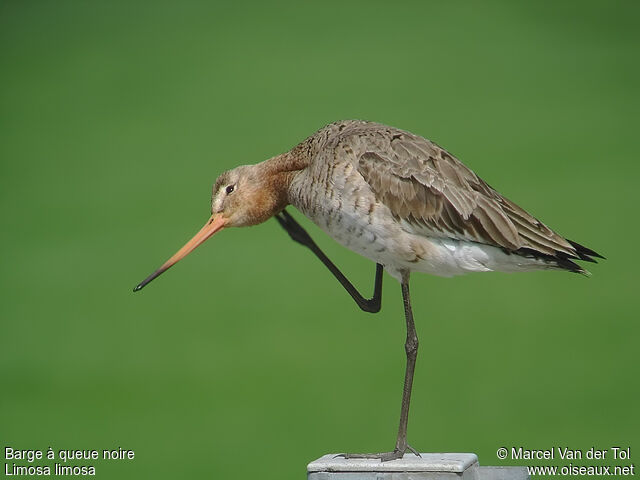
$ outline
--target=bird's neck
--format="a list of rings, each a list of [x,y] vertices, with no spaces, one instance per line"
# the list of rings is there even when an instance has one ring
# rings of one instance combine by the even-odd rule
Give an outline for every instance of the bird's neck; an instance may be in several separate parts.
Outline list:
[[[294,174],[307,167],[309,162],[301,155],[297,152],[289,151],[271,158],[259,164],[264,168],[266,174],[271,175],[281,175]]]
[[[287,152],[271,158],[260,163],[255,166],[258,170],[258,176],[261,180],[262,186],[260,190],[260,200],[256,199],[256,204],[261,206],[261,214],[255,216],[259,217],[257,224],[277,214],[289,204],[289,188],[294,177],[302,170],[308,166],[308,162],[302,157],[291,152]]]

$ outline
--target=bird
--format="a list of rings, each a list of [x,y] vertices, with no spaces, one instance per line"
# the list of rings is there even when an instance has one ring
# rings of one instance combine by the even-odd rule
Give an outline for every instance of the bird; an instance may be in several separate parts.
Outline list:
[[[387,461],[402,458],[407,451],[420,455],[407,441],[407,429],[414,372],[419,344],[411,303],[409,283],[411,273],[418,272],[447,277],[476,272],[523,272],[537,270],[561,270],[586,275],[590,274],[575,261],[596,262],[602,255],[559,234],[491,187],[453,155],[430,140],[406,131],[378,123],[359,120],[343,120],[326,125],[287,152],[253,165],[242,165],[221,174],[213,184],[210,217],[198,233],[160,267],[133,289],[140,290],[216,233],[226,228],[252,226],[275,218],[292,240],[311,250],[330,271],[364,312],[376,313],[381,310],[383,270],[400,282],[406,326],[406,363],[398,431],[394,448],[386,453],[341,454],[348,458],[369,458]],[[294,207],[340,244],[376,263],[373,297],[368,298],[361,294],[287,210],[288,205]]]

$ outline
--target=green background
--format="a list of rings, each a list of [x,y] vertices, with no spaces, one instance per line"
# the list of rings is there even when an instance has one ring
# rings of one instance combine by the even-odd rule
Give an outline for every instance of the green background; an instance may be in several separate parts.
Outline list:
[[[0,184],[2,228],[0,390],[0,443],[17,448],[134,449],[134,461],[96,464],[99,478],[304,478],[306,463],[328,452],[389,450],[395,442],[404,364],[404,325],[399,284],[387,275],[381,314],[363,314],[314,256],[291,241],[275,222],[221,233],[140,294],[130,289],[183,244],[208,219],[211,186],[219,172],[240,164],[255,163],[287,150],[327,123],[346,118],[376,120],[428,137],[451,151],[497,189],[566,236],[603,253],[609,260],[590,267],[593,278],[555,272],[471,275],[450,280],[416,274],[411,282],[420,345],[409,429],[410,444],[422,451],[472,451],[484,465],[527,464],[497,460],[495,451],[502,446],[591,448],[630,447],[634,464],[640,454],[637,245],[638,237],[638,6],[638,2],[280,2],[6,1],[0,2]],[[346,250],[297,213],[324,250],[367,295],[372,289],[374,264]]]

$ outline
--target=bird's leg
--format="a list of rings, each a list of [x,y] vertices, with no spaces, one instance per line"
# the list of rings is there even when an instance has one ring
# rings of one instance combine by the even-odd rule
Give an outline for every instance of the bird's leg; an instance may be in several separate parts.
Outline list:
[[[407,430],[409,406],[418,346],[418,340],[413,318],[409,289],[409,276],[405,275],[402,282],[402,290],[405,318],[407,326],[407,336],[405,346],[407,360],[401,410],[400,422],[397,440],[394,450],[390,452],[371,454],[344,454],[344,458],[373,458],[385,461],[402,458],[407,449],[417,455],[420,454],[407,444]],[[380,310],[382,290],[382,278],[383,268],[382,264],[377,264],[374,291],[374,296],[370,299],[364,298],[328,257],[324,254],[307,233],[289,213],[284,210],[275,217],[279,223],[287,232],[294,241],[311,249],[340,282],[362,310],[374,313]]]
[[[399,428],[395,451],[400,452],[402,456],[407,448],[417,454],[407,443],[407,431],[408,417],[413,380],[418,348],[419,344],[414,322],[410,298],[409,285],[409,280],[407,275],[407,279],[403,279],[402,288],[403,301],[407,331],[405,346],[407,360],[404,384]]]
[[[407,360],[402,400],[399,429],[395,449],[390,452],[371,454],[344,454],[344,458],[368,458],[379,459],[383,461],[398,459],[403,457],[404,453],[408,450],[419,456],[418,452],[408,445],[407,440],[407,429],[409,408],[411,395],[414,372],[418,347],[418,338],[415,328],[410,299],[408,276],[403,279],[402,286],[402,291],[405,317],[407,328],[407,334],[405,348]]]
[[[376,265],[376,271],[373,297],[370,299],[365,298],[323,252],[311,238],[304,228],[284,209],[280,214],[276,215],[276,219],[294,241],[310,249],[322,262],[331,272],[351,296],[359,307],[364,311],[371,313],[375,313],[379,312],[381,307],[382,291],[383,267],[380,263]]]

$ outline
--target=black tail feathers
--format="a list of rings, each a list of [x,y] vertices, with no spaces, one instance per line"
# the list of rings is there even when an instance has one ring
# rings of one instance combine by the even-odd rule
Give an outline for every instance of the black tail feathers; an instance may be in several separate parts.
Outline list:
[[[590,249],[576,242],[566,239],[572,246],[574,248],[579,259],[582,260],[594,263],[598,262],[591,257],[594,257],[602,259],[606,259],[605,257]]]
[[[590,249],[582,245],[567,239],[575,250],[575,254],[570,254],[558,251],[553,255],[544,253],[528,248],[520,248],[515,252],[519,254],[528,257],[537,258],[557,267],[574,273],[578,273],[589,276],[589,272],[572,260],[580,260],[597,263],[593,257],[605,259],[605,257]]]

